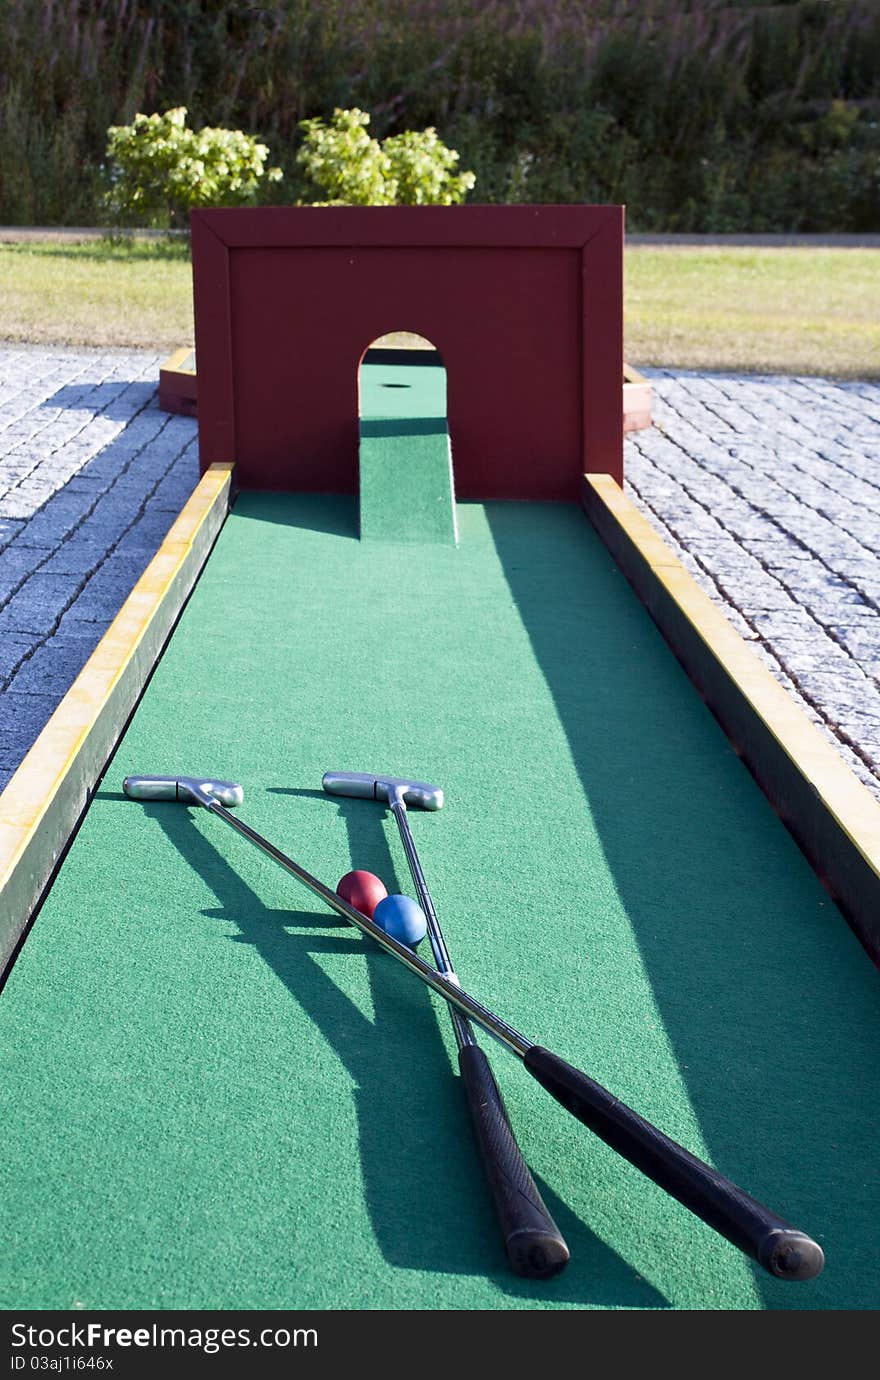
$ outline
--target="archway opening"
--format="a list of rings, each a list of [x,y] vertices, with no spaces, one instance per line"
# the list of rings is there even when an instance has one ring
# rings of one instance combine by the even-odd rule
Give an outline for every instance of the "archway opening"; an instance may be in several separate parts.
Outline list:
[[[376,338],[363,354],[358,377],[360,529],[362,539],[398,542],[458,544],[451,448],[447,414],[446,370],[439,350],[426,338],[410,331],[393,331]]]

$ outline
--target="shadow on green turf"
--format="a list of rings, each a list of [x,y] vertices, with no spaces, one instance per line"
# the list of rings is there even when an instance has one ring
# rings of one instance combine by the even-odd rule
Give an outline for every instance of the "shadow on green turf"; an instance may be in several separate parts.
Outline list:
[[[807,1284],[782,1284],[755,1267],[756,1281],[767,1308],[875,1308],[879,1208],[875,1129],[880,1119],[880,1071],[875,1057],[879,990],[876,972],[696,692],[579,509],[550,505],[489,504],[486,511],[505,575],[557,709],[618,891],[640,947],[664,1026],[710,1153],[719,1170],[822,1242],[828,1262],[823,1276]]]
[[[447,433],[447,422],[445,417],[433,418],[397,418],[393,417],[383,418],[372,417],[360,419],[360,433],[362,438],[405,437],[440,435],[444,437]]]
[[[475,1149],[466,1105],[441,1037],[429,992],[365,936],[353,936],[346,923],[328,911],[269,910],[194,825],[194,812],[143,806],[187,863],[223,902],[204,915],[238,925],[236,942],[252,945],[322,1032],[352,1077],[359,1132],[361,1169],[372,1227],[385,1260],[400,1269],[488,1276],[505,1294],[602,1308],[665,1309],[667,1301],[591,1231],[542,1183],[541,1190],[568,1242],[573,1258],[564,1273],[547,1282],[520,1280],[509,1272]],[[394,886],[400,885],[376,814],[355,801],[335,801],[348,827],[352,857]],[[319,956],[352,950],[352,943],[362,944],[377,1019],[369,1021],[322,970]],[[321,935],[295,932],[327,926]]]
[[[309,502],[298,505],[295,522],[291,525],[289,496],[285,495],[286,502],[279,502],[280,496],[270,491],[264,492],[247,491],[247,515],[237,514],[240,520],[294,526],[298,529],[357,539],[359,534],[359,510],[357,498],[337,495],[308,495]],[[356,449],[357,436],[355,432],[354,445]]]

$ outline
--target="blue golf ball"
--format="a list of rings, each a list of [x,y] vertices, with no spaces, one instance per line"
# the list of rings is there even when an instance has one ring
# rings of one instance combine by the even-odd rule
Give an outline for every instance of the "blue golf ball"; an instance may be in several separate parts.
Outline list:
[[[414,900],[404,894],[390,894],[382,899],[377,905],[372,917],[375,923],[390,936],[413,948],[424,939],[427,932],[427,922],[424,912]]]

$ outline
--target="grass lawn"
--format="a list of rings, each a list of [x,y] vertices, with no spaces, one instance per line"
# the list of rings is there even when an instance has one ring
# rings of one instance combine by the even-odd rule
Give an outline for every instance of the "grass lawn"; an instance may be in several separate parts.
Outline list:
[[[0,245],[0,338],[5,341],[103,347],[135,347],[167,351],[193,342],[193,313],[189,248],[185,242],[158,240],[98,241],[82,243],[34,242]]]
[[[625,253],[625,358],[636,366],[661,365],[763,372],[821,374],[844,378],[880,378],[880,249],[630,246]]]
[[[880,250],[784,247],[638,246],[627,247],[625,267],[625,357],[634,367],[668,366],[869,378],[880,377]],[[0,245],[0,340],[38,344],[137,347],[166,351],[193,343],[191,280],[187,246],[180,242],[128,240],[79,243],[32,242]]]

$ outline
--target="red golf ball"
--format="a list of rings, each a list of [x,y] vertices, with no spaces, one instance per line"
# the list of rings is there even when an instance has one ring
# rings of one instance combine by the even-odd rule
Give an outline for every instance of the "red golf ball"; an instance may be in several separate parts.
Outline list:
[[[376,906],[388,895],[386,887],[379,877],[365,870],[353,870],[344,875],[339,882],[336,889],[338,895],[363,914],[372,919]]]

